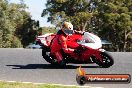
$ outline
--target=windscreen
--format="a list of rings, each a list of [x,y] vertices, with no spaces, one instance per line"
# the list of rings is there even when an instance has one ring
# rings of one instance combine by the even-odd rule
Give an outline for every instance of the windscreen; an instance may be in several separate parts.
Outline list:
[[[95,41],[96,41],[92,35],[93,34],[91,34],[87,32],[85,32],[82,38],[82,40],[80,40],[76,41],[80,44],[81,43],[95,43]]]

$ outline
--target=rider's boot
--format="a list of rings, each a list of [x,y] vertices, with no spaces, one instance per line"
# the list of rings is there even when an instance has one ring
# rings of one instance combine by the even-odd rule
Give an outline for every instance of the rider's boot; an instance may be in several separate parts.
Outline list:
[[[65,67],[66,65],[66,61],[65,60],[61,60],[59,63],[59,64],[61,67]]]
[[[56,54],[55,52],[56,58],[58,62],[59,66],[64,67],[66,64],[66,62],[64,58],[63,58],[61,53],[60,52],[56,52]]]

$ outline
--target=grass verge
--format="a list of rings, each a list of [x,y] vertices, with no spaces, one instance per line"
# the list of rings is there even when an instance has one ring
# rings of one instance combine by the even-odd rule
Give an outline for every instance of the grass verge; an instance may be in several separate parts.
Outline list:
[[[73,86],[69,87],[71,86],[63,86],[59,85],[45,84],[40,84],[26,83],[12,82],[0,82],[0,88],[78,88],[80,87]]]

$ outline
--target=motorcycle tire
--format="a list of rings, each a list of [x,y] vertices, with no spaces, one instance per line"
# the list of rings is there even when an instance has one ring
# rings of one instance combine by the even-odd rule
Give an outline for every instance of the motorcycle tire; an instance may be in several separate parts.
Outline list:
[[[42,51],[42,55],[45,60],[49,63],[53,65],[56,65],[58,63],[56,59],[55,59],[50,55],[50,51],[43,48]]]
[[[97,64],[101,67],[106,68],[108,68],[114,64],[114,62],[113,58],[109,53],[105,51],[106,52],[100,52],[100,56],[102,57],[103,61],[101,61],[98,59],[97,58],[94,60],[96,64]]]

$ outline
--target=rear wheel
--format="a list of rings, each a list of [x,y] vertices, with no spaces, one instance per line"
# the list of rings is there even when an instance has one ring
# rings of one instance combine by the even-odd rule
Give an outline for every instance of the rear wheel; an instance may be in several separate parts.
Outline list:
[[[100,52],[100,56],[102,57],[102,61],[101,61],[98,59],[96,57],[95,62],[95,63],[102,67],[107,68],[113,65],[114,63],[114,61],[111,55],[109,54],[107,53],[109,52]]]
[[[57,64],[57,60],[50,54],[50,49],[43,47],[42,51],[42,55],[45,60],[50,63],[54,65]]]

